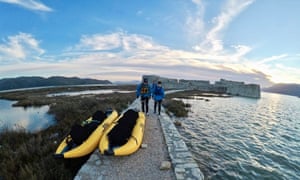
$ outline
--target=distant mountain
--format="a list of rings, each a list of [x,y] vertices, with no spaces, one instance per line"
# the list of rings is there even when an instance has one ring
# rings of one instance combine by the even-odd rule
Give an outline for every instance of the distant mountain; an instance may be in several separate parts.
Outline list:
[[[277,85],[273,85],[273,86],[268,88],[264,88],[263,91],[275,93],[284,94],[289,95],[296,96],[300,97],[300,84],[275,84]]]
[[[8,90],[12,89],[29,88],[35,87],[52,86],[73,85],[77,85],[96,84],[111,84],[111,82],[107,80],[86,79],[83,79],[75,77],[67,77],[56,76],[47,78],[39,77],[24,77],[10,78],[0,79],[0,90]]]

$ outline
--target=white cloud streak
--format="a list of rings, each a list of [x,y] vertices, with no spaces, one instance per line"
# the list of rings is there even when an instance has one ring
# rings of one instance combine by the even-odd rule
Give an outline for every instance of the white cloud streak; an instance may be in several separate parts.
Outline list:
[[[49,12],[53,11],[53,9],[47,6],[40,2],[33,0],[0,0],[0,2],[12,4],[18,5],[22,7],[30,10],[39,11]]]
[[[204,19],[205,8],[201,0],[192,0],[192,1],[195,5],[195,13],[193,10],[192,12],[188,11],[188,16],[187,16],[185,24],[187,33],[190,39],[198,41],[202,39],[205,36],[203,36],[205,33],[205,24],[203,19]]]
[[[196,12],[194,16],[187,17],[187,22],[188,28],[195,32],[199,33],[193,35],[205,34],[198,44],[194,46],[194,50],[201,52],[208,52],[216,54],[217,53],[221,54],[225,53],[224,50],[222,38],[224,32],[232,20],[247,7],[255,1],[253,0],[228,0],[225,4],[221,9],[221,11],[218,16],[215,17],[211,20],[212,26],[210,29],[203,20],[204,4],[199,0],[191,0],[198,7]],[[250,48],[248,46],[246,51],[243,52],[249,52]],[[237,57],[241,51],[237,51]],[[208,27],[205,30],[204,27]],[[189,23],[194,22],[196,23]],[[240,50],[240,48],[237,49]]]
[[[265,58],[261,60],[257,63],[258,65],[261,64],[269,63],[277,60],[283,59],[289,56],[287,55],[289,54],[280,54],[282,55],[273,56],[266,58]]]

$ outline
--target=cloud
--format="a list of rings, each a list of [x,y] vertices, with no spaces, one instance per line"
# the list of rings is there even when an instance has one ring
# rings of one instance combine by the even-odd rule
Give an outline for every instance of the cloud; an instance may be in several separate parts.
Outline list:
[[[70,51],[76,50],[85,51],[96,51],[109,50],[114,49],[120,47],[121,43],[120,38],[120,33],[114,33],[105,35],[100,34],[88,35],[83,35],[80,40],[80,43],[68,49]]]
[[[203,36],[205,33],[205,28],[204,17],[205,9],[203,4],[201,0],[193,0],[191,1],[195,4],[194,11],[190,11],[190,10],[186,13],[188,13],[185,24],[187,33],[189,38],[195,41],[195,40],[198,41],[202,40]],[[197,43],[199,42],[194,42]]]
[[[161,46],[160,46],[153,41],[151,37],[147,36],[140,35],[134,34],[128,34],[125,32],[119,31],[114,33],[108,34],[102,34],[84,35],[81,37],[80,42],[76,45],[72,47],[67,48],[66,52],[79,51],[112,51],[117,49],[121,49],[125,51],[144,50],[156,50],[165,48]]]
[[[86,77],[102,79],[106,79],[114,81],[125,80],[139,80],[142,74],[156,74],[162,76],[174,78],[193,79],[216,81],[222,78],[233,80],[244,81],[248,83],[268,83],[268,76],[258,71],[253,70],[250,66],[240,64],[236,62],[224,63],[223,59],[230,58],[226,55],[217,55],[192,51],[173,49],[155,42],[151,37],[137,34],[129,34],[122,31],[118,31],[110,34],[99,34],[83,35],[77,44],[68,48],[60,55],[54,57],[43,55],[42,58],[49,57],[40,61],[29,61],[34,57],[39,57],[44,51],[39,48],[38,41],[28,34],[22,33],[8,38],[8,39],[0,49],[17,49],[18,46],[22,47],[18,51],[22,52],[19,59],[25,59],[14,64],[6,64],[0,66],[0,77],[11,76],[17,72],[21,72],[17,75],[32,75],[49,76],[53,75],[74,76]],[[235,47],[240,48],[241,54],[248,48],[242,47]],[[15,53],[6,53],[6,57],[15,55]],[[56,61],[50,60],[47,59],[56,59]],[[32,51],[36,53],[27,53]]]
[[[288,54],[280,54],[282,55],[273,56],[265,58],[261,60],[256,64],[260,65],[258,64],[263,64],[275,61],[280,59],[284,59],[284,58],[288,57]]]
[[[34,38],[31,34],[24,33],[20,33],[14,36],[10,36],[6,39],[2,41],[4,41],[0,46],[0,62],[5,60],[6,61],[24,60],[28,58],[39,59],[37,58],[45,52],[45,51],[39,47],[39,41]]]
[[[295,67],[286,66],[282,64],[276,63],[278,64],[267,65],[269,64],[263,64],[257,67],[258,72],[263,70],[265,73],[270,74],[270,80],[275,83],[296,83],[300,84],[299,78],[300,76],[299,68]]]
[[[246,0],[242,1],[238,0],[229,0],[222,9],[222,11],[219,16],[215,17],[212,21],[214,25],[212,29],[207,33],[206,39],[204,43],[205,46],[209,46],[210,47],[212,51],[221,51],[223,50],[223,46],[222,41],[220,37],[222,32],[226,29],[230,22],[241,12],[254,1],[252,0]]]
[[[49,12],[54,11],[51,8],[47,6],[40,2],[33,0],[0,0],[0,2],[2,2],[12,4],[18,5],[25,8],[30,10],[41,11]]]
[[[109,34],[102,34],[86,35],[82,36],[78,44],[68,49],[68,52],[73,58],[69,60],[70,63],[78,65],[79,71],[83,73],[83,67],[87,70],[86,74],[100,75],[104,76],[109,74],[112,76],[116,76],[124,72],[124,76],[128,77],[132,74],[131,78],[138,77],[143,74],[155,74],[164,75],[168,77],[180,77],[190,79],[199,79],[216,80],[227,77],[228,78],[242,80],[242,77],[247,77],[247,81],[254,83],[268,82],[268,75],[262,76],[263,73],[259,73],[247,65],[243,65],[233,61],[223,63],[229,58],[233,58],[232,55],[223,55],[180,50],[176,49],[172,49],[166,46],[163,46],[154,41],[151,37],[135,34],[128,34],[122,31],[121,31]],[[242,56],[250,50],[250,48],[246,46],[238,45],[233,47],[237,49],[236,58]],[[73,65],[72,69],[77,69]],[[77,51],[81,51],[78,55]],[[122,78],[121,76],[117,78]]]
[[[143,11],[142,10],[138,10],[136,13],[137,16],[139,16],[143,15]]]
[[[192,32],[199,32],[193,35],[198,36],[200,34],[204,34],[199,42],[194,46],[194,50],[201,52],[205,52],[209,51],[211,53],[224,53],[224,49],[223,44],[222,37],[225,30],[233,19],[247,7],[255,1],[253,0],[242,0],[244,1],[236,0],[228,0],[221,9],[221,11],[218,16],[212,18],[210,23],[213,24],[210,26],[203,21],[204,5],[201,0],[191,0],[197,7],[197,9],[194,16],[187,16],[187,28],[191,29]],[[240,53],[240,51],[237,52]]]
[[[299,57],[296,55],[294,56],[286,54],[283,54],[279,55],[268,57],[258,61],[259,62],[250,63],[251,66],[256,68],[258,71],[265,72],[265,73],[270,75],[270,80],[275,83],[299,83],[300,85],[300,75],[298,59]],[[283,61],[286,64],[290,64],[289,66],[285,65],[283,65]]]

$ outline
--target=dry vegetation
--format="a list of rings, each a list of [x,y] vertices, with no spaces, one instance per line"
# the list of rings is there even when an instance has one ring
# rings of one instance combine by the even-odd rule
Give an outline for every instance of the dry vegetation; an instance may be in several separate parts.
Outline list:
[[[54,115],[56,120],[56,124],[46,129],[36,133],[29,133],[24,130],[12,131],[6,130],[0,133],[0,179],[72,179],[82,164],[87,160],[89,156],[68,160],[56,160],[52,156],[56,149],[58,144],[69,131],[71,126],[75,123],[79,123],[89,117],[97,110],[104,110],[111,108],[120,112],[126,108],[135,98],[135,92],[122,94],[117,93],[79,96],[70,96],[46,97],[47,94],[56,92],[86,90],[84,87],[73,88],[45,89],[35,90],[4,93],[0,93],[0,98],[2,98],[19,101],[14,106],[33,106],[50,105],[49,113]],[[117,89],[126,90],[134,90],[136,86],[122,86]],[[98,87],[98,89],[116,89],[116,86],[108,87]],[[96,86],[88,89],[96,89]]]
[[[177,117],[187,117],[188,115],[189,107],[192,105],[184,103],[182,100],[179,99],[184,98],[190,98],[194,99],[196,98],[208,101],[209,100],[204,98],[207,97],[231,97],[225,94],[219,93],[212,92],[214,93],[209,93],[197,90],[190,90],[188,91],[181,91],[170,94],[167,95],[164,102],[163,103],[164,107],[165,107],[168,114],[172,114]]]

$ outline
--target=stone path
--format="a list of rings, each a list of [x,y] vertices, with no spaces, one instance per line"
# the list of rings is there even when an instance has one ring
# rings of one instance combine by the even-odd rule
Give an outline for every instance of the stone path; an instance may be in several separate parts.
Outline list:
[[[76,175],[75,180],[88,179],[107,180],[114,180],[155,179],[195,179],[200,180],[204,179],[203,175],[188,149],[186,145],[183,141],[172,121],[162,108],[162,114],[159,117],[155,114],[153,114],[153,101],[150,99],[149,108],[150,115],[146,117],[146,121],[145,132],[143,142],[147,147],[145,148],[141,148],[136,152],[130,156],[118,157],[100,155],[99,151],[97,148],[90,158],[82,167]],[[172,168],[168,170],[160,170],[161,161],[171,161],[172,165]],[[130,106],[129,108],[140,109],[140,100],[135,100]]]

